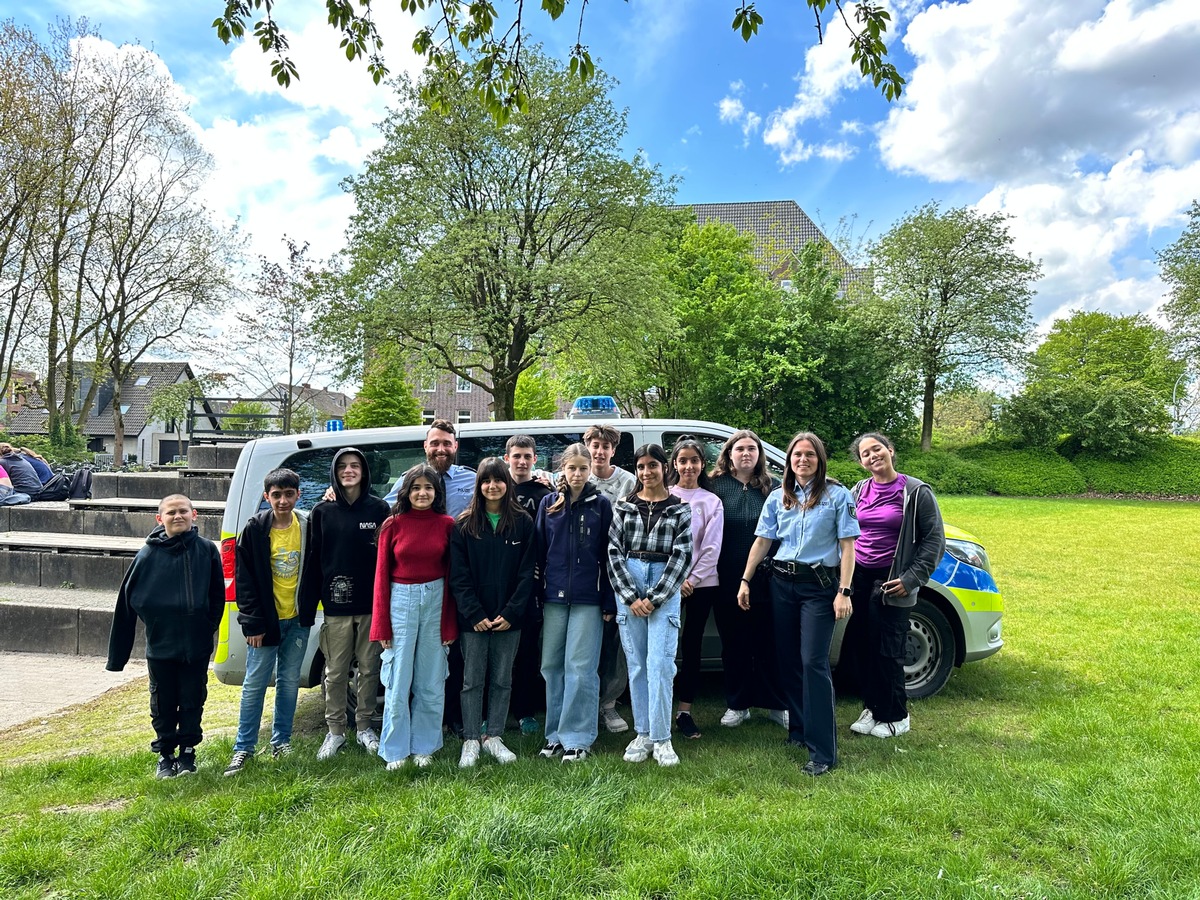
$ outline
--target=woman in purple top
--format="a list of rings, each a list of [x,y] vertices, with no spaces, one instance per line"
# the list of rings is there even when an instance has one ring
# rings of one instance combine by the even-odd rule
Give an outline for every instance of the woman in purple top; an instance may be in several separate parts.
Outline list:
[[[685,435],[677,441],[671,453],[670,468],[674,473],[672,492],[692,507],[691,528],[693,540],[692,566],[681,587],[684,618],[681,639],[682,660],[674,688],[679,703],[674,725],[684,737],[698,739],[702,735],[691,714],[699,677],[703,636],[716,594],[718,585],[717,564],[721,549],[724,524],[724,510],[720,499],[710,489],[703,446],[695,438]]]
[[[937,502],[929,486],[915,477],[897,473],[894,462],[895,452],[892,442],[880,433],[868,433],[856,438],[851,448],[852,455],[870,475],[852,489],[861,533],[856,542],[852,590],[855,612],[846,628],[839,667],[847,662],[857,680],[865,708],[850,730],[886,739],[910,731],[904,668],[905,645],[910,626],[908,609],[915,605],[920,588],[927,582],[943,556],[945,545],[943,523]]]

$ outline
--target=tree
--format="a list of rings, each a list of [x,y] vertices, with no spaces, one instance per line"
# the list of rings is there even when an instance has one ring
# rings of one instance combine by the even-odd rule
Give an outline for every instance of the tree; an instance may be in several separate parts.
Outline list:
[[[953,446],[975,443],[985,439],[993,430],[998,411],[1002,405],[1002,399],[996,392],[970,387],[964,387],[939,394],[935,400],[934,423],[934,432],[940,443]]]
[[[423,98],[421,87],[402,79],[397,84],[398,102],[384,124],[385,146],[370,157],[363,174],[347,182],[358,207],[349,227],[348,270],[341,281],[341,298],[327,306],[323,331],[349,355],[394,340],[407,356],[423,356],[429,367],[450,372],[491,393],[496,420],[512,420],[517,378],[541,359],[552,358],[576,341],[588,323],[622,316],[637,320],[661,281],[657,258],[665,213],[658,204],[669,197],[670,186],[637,155],[627,161],[619,156],[626,118],[607,101],[608,79],[601,73],[583,85],[536,52],[528,49],[529,109],[519,122],[498,126],[471,92],[461,87],[450,113],[435,112]]]
[[[986,214],[964,207],[942,211],[932,202],[904,216],[871,248],[878,299],[871,304],[882,334],[904,350],[923,390],[921,444],[923,451],[931,448],[934,402],[938,389],[1018,360],[1031,330],[1029,306],[1033,293],[1032,284],[1040,275],[1040,264],[1014,252],[1004,214]]]
[[[432,23],[418,30],[412,49],[443,75],[425,84],[426,97],[441,111],[446,113],[457,96],[453,86],[468,82],[494,118],[503,122],[513,110],[527,111],[530,90],[523,2],[517,2],[515,16],[509,23],[497,22],[497,10],[492,2],[459,3],[455,0],[400,0],[401,9],[415,15],[427,9],[433,12]],[[840,0],[804,0],[814,16],[818,43],[822,43],[833,20],[838,20],[848,33],[851,59],[888,101],[898,99],[906,82],[890,61],[884,36],[892,16],[877,0],[859,0],[854,4]],[[278,10],[280,0],[226,0],[224,12],[212,24],[223,43],[244,39],[252,11],[262,10],[264,17],[254,24],[252,32],[263,52],[271,56],[271,75],[284,87],[300,74],[287,54],[289,39],[272,14]],[[340,48],[350,60],[366,58],[369,72],[377,84],[389,73],[382,55],[383,44],[371,15],[372,0],[346,0],[326,0],[329,24],[342,34]],[[584,14],[588,0],[580,0],[577,39],[569,54],[571,75],[585,83],[596,71],[588,49],[582,42]],[[732,29],[748,42],[765,20],[754,2],[742,1],[734,10]],[[541,7],[555,21],[565,12],[570,0],[543,0]],[[848,11],[852,8],[855,22],[851,23]]]
[[[266,403],[255,400],[238,400],[229,406],[220,420],[222,430],[229,432],[240,432],[255,433],[273,429],[278,426],[279,420],[270,417],[271,410]]]
[[[1163,277],[1170,289],[1168,301],[1163,305],[1163,310],[1189,355],[1195,355],[1200,348],[1200,201],[1193,200],[1188,215],[1188,224],[1177,239],[1158,255]]]
[[[623,407],[662,416],[716,420],[754,429],[771,440],[782,441],[801,428],[813,428],[833,445],[847,443],[856,433],[869,428],[903,431],[911,418],[912,390],[888,345],[877,342],[871,322],[862,318],[855,306],[839,298],[840,282],[826,247],[812,242],[792,259],[768,261],[767,268],[785,270],[792,287],[785,291],[770,280],[756,259],[753,237],[714,222],[699,227],[693,220],[683,227],[675,250],[664,263],[670,271],[672,325],[651,333],[607,335],[624,343],[604,356],[622,360],[631,377],[624,383],[605,382],[612,375],[597,360],[597,348],[605,346],[601,334],[579,347],[570,362],[574,380],[634,389],[627,395],[614,394]]]
[[[288,260],[282,264],[260,256],[260,268],[249,308],[240,309],[235,315],[235,325],[226,336],[228,347],[246,363],[238,376],[245,386],[278,399],[283,433],[292,433],[292,418],[307,419],[297,415],[301,402],[297,390],[331,367],[322,336],[314,325],[322,311],[316,288],[317,278],[307,258],[308,246],[284,237]]]
[[[46,119],[37,113],[38,82],[41,72],[42,48],[31,32],[6,21],[0,23],[0,294],[6,299],[6,311],[0,324],[0,396],[10,396],[12,370],[20,359],[19,348],[26,347],[36,319],[31,281],[33,243],[31,239],[40,195],[49,177],[46,154],[51,137],[45,131]]]
[[[1057,320],[1043,342],[1030,357],[1026,388],[1006,405],[1003,421],[1007,430],[1029,445],[1049,448],[1062,446],[1070,452],[1088,450],[1116,458],[1129,458],[1144,450],[1151,435],[1167,430],[1171,421],[1169,409],[1173,394],[1186,373],[1185,363],[1173,355],[1173,342],[1167,333],[1141,315],[1116,316],[1101,312],[1076,311],[1066,318]]]
[[[558,410],[558,402],[565,392],[562,383],[542,366],[537,366],[522,372],[518,378],[514,400],[514,418],[518,420],[537,419],[554,419]]]
[[[224,384],[229,376],[222,374],[209,374],[168,385],[163,385],[152,394],[147,411],[148,421],[161,421],[176,433],[177,447],[182,448],[183,444],[184,424],[195,399],[199,399],[216,387]]]
[[[367,365],[361,389],[347,411],[344,424],[350,428],[365,428],[421,424],[422,411],[404,374],[404,367],[394,350],[383,348]]]

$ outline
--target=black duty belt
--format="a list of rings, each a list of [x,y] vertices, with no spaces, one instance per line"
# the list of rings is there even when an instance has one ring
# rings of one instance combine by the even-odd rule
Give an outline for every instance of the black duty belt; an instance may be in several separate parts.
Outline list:
[[[670,560],[670,555],[665,553],[647,552],[638,551],[626,554],[628,558],[651,562],[660,562],[665,563]]]
[[[832,567],[811,565],[794,561],[788,561],[772,560],[771,567],[773,575],[784,580],[825,584],[833,584],[838,577],[838,570]]]

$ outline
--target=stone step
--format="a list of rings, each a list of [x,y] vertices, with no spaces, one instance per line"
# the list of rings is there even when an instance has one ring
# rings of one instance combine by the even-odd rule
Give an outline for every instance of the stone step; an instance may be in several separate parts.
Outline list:
[[[228,445],[191,444],[188,449],[188,468],[230,469],[235,468],[245,444]]]
[[[0,583],[7,582],[51,588],[66,587],[117,591],[135,553],[144,543],[144,538],[81,534],[77,533],[63,534],[8,531],[0,533]]]
[[[157,501],[131,498],[127,499],[115,498],[111,500],[47,502],[0,508],[0,532],[37,532],[62,535],[89,535],[144,539],[156,526]],[[206,501],[202,507],[197,500],[198,512],[197,527],[204,538],[219,539],[225,503],[218,501]]]
[[[0,652],[35,652],[106,657],[109,633],[116,600],[116,590],[91,590],[38,587],[24,584],[0,584]],[[138,622],[132,657],[143,658],[145,653],[143,627]]]
[[[225,501],[229,490],[230,477],[226,475],[186,475],[187,469],[173,472],[131,473],[100,472],[93,475],[92,499],[132,498],[158,500],[172,493],[182,493],[195,501]]]

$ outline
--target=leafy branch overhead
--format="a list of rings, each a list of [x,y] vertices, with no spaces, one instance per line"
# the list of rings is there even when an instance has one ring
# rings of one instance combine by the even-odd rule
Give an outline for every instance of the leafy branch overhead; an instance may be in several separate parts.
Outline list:
[[[411,48],[445,78],[428,80],[423,87],[426,103],[444,112],[451,95],[446,81],[467,80],[494,119],[503,124],[513,111],[528,111],[528,87],[524,53],[525,0],[517,0],[512,18],[501,22],[495,4],[486,0],[400,0],[400,9],[414,16],[428,12],[428,21],[415,35]],[[899,98],[906,81],[887,58],[888,50],[884,37],[892,17],[882,5],[872,0],[860,0],[850,16],[842,0],[804,0],[814,15],[818,43],[822,43],[831,24],[839,20],[850,36],[851,60],[889,102]],[[219,39],[225,43],[246,38],[248,30],[271,61],[271,74],[281,86],[288,86],[301,75],[289,54],[289,38],[274,16],[282,0],[227,0],[224,11],[212,24]],[[384,43],[372,15],[372,0],[326,0],[327,21],[341,36],[339,47],[350,61],[365,58],[369,74],[377,84],[389,74],[383,55]],[[587,45],[583,43],[584,14],[589,0],[579,0],[575,45],[569,51],[570,75],[586,83],[594,74],[595,67]],[[748,42],[766,21],[754,2],[742,2],[735,9],[731,29]],[[570,0],[541,0],[541,10],[554,21],[565,15]],[[248,23],[258,14],[262,17],[252,25]]]

